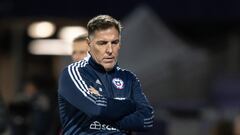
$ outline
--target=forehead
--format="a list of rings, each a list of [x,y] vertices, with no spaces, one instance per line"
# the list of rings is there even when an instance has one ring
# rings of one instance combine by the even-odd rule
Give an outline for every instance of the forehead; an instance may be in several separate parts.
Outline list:
[[[87,41],[83,40],[84,41],[77,41],[73,43],[73,48],[76,49],[83,49],[88,48],[88,44]]]
[[[119,38],[120,35],[119,34],[118,30],[114,27],[109,27],[111,28],[97,30],[94,32],[94,36],[93,39],[114,39]]]

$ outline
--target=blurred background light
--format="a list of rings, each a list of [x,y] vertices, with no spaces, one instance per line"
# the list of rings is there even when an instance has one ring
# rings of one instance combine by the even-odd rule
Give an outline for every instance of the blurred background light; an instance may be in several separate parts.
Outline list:
[[[65,26],[67,27],[63,27],[60,31],[59,34],[59,38],[64,40],[68,42],[72,42],[74,39],[75,38],[81,35],[86,34],[87,34],[87,31],[85,27],[79,26]]]
[[[38,40],[34,40],[30,42],[29,47],[28,49],[31,54],[40,55],[70,55],[71,53],[71,44],[68,43],[62,40],[58,39],[40,39]]]
[[[28,28],[28,35],[33,38],[47,38],[53,35],[56,29],[56,26],[51,22],[45,21],[41,21],[39,22],[35,22],[31,24]]]

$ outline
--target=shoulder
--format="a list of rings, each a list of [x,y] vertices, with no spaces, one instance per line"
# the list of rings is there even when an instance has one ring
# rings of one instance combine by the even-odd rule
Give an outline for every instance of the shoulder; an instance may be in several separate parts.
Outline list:
[[[88,63],[88,61],[84,59],[85,60],[81,60],[77,62],[75,62],[67,66],[69,68],[82,68],[86,67],[86,66]]]
[[[63,69],[63,73],[70,72],[71,71],[84,69],[88,64],[88,61],[86,60],[80,60],[82,61],[75,62],[70,64]]]
[[[77,69],[81,69],[86,67],[88,63],[89,62],[85,60],[81,60],[77,62],[72,62],[74,63],[67,65],[69,66],[66,66],[64,70]]]
[[[41,93],[39,93],[35,100],[34,104],[40,109],[43,110],[49,110],[50,108],[50,102],[48,98],[45,94]]]
[[[128,76],[128,78],[130,78],[134,80],[138,80],[136,74],[129,70],[121,68],[118,66],[116,68],[118,72],[120,72]]]

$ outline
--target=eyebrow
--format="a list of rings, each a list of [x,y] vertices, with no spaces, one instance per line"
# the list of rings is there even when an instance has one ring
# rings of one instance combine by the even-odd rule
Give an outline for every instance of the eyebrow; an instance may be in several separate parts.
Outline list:
[[[100,40],[95,43],[100,44],[105,44],[109,42],[104,40]]]
[[[120,40],[118,39],[111,41],[112,43],[115,42],[120,42]]]
[[[104,43],[105,44],[109,42],[113,43],[114,42],[119,42],[121,40],[117,39],[115,40],[110,41],[102,40],[96,41],[96,43]]]

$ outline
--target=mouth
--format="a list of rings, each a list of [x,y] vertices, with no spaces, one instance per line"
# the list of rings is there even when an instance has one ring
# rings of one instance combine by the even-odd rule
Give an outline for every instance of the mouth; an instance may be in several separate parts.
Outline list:
[[[102,60],[106,63],[111,63],[115,61],[114,57],[107,57]]]

